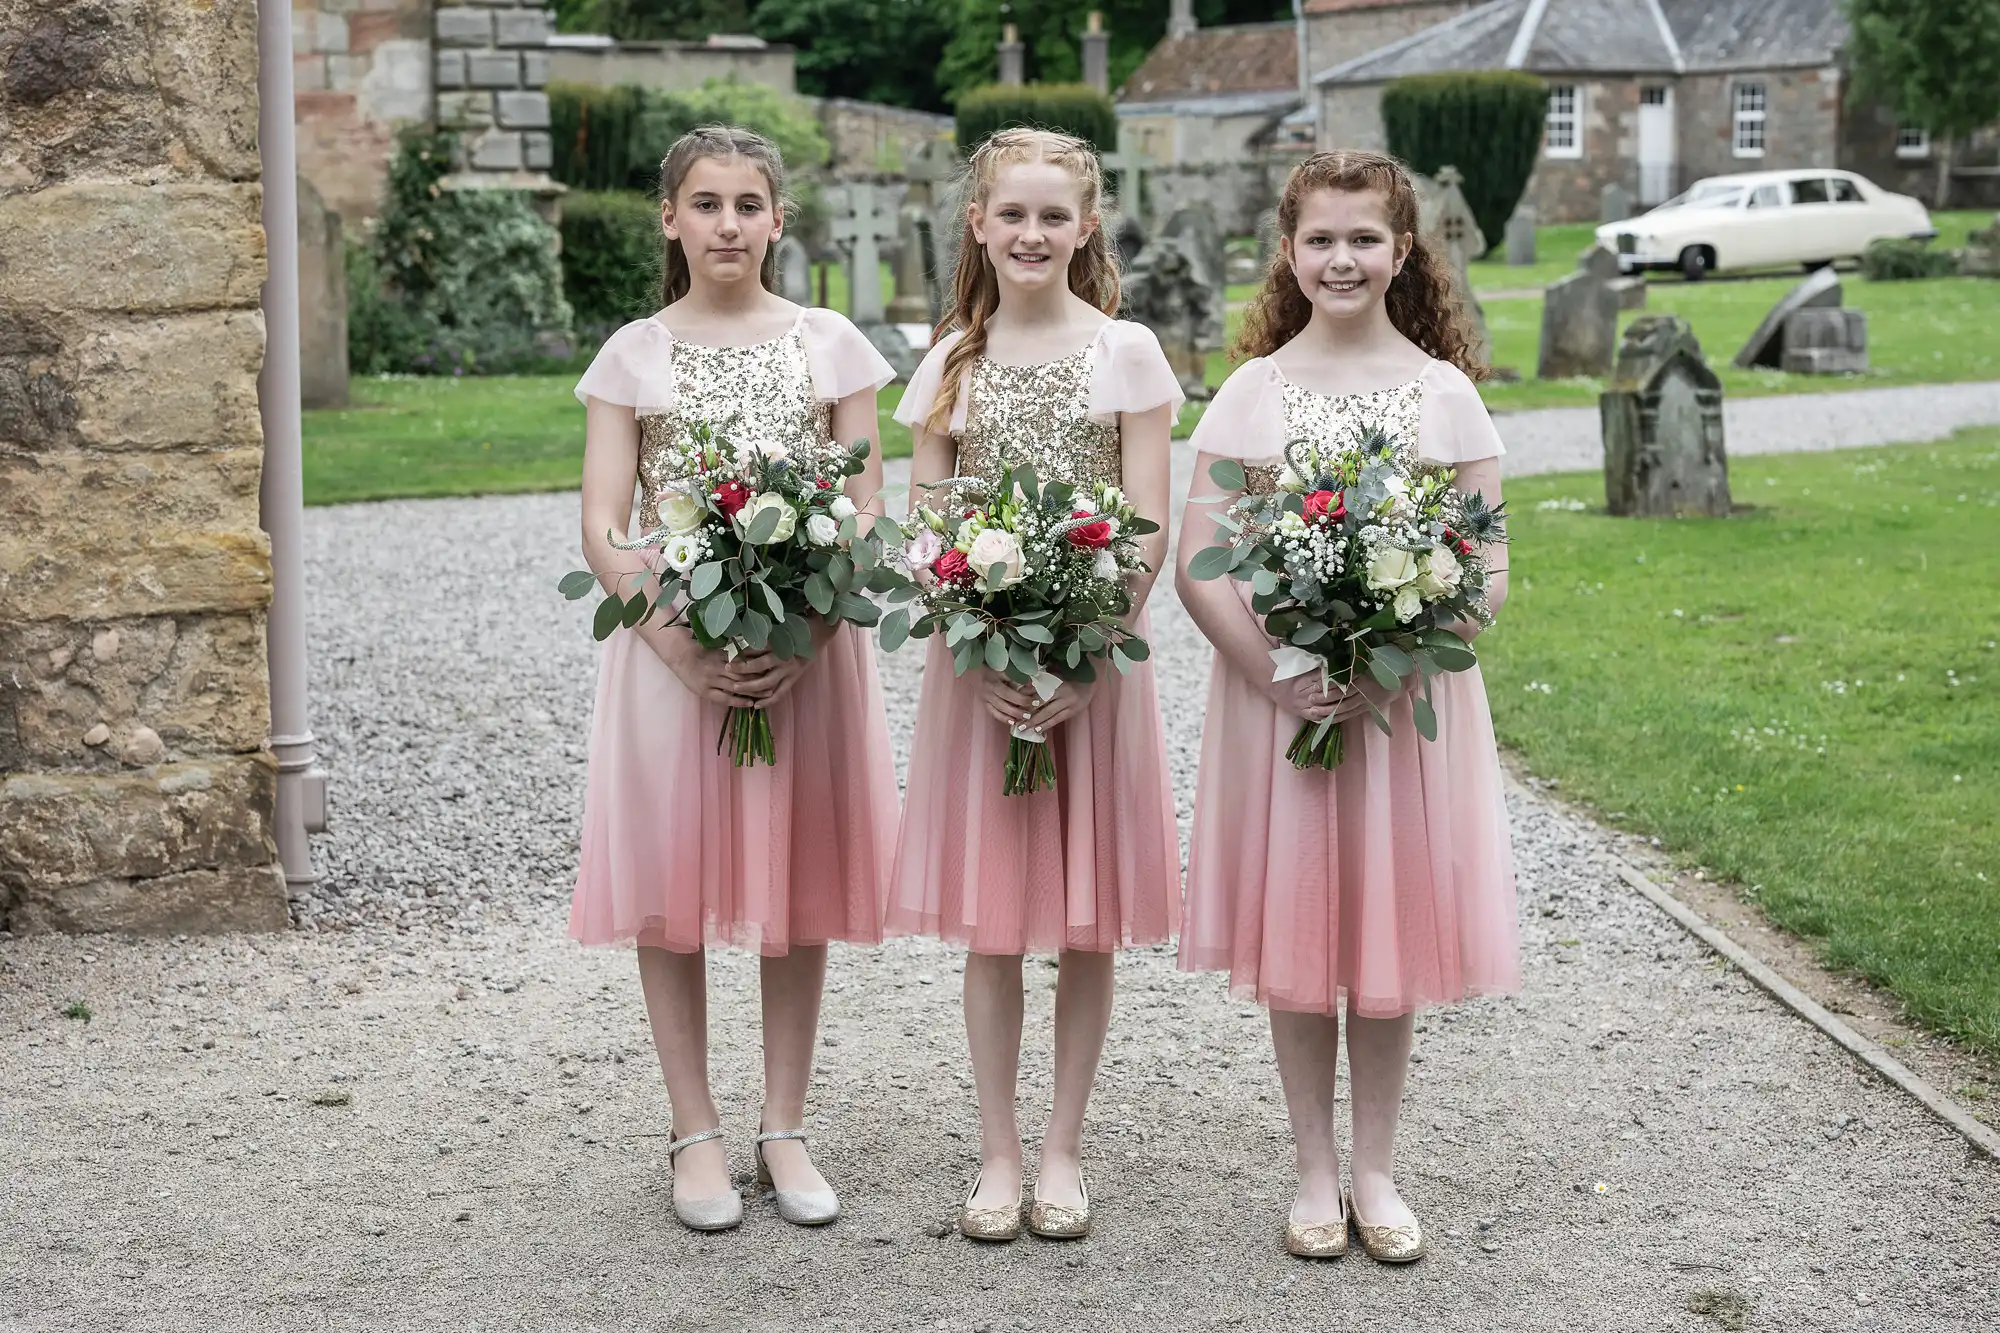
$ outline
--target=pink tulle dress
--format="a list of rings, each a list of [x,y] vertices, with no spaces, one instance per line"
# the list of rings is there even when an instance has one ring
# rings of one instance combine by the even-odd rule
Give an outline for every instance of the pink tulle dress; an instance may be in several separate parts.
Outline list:
[[[631,943],[683,952],[729,942],[771,955],[836,940],[877,943],[896,832],[897,789],[872,636],[843,623],[788,695],[770,708],[777,764],[738,768],[716,746],[726,710],[694,697],[636,633],[618,630],[603,644],[591,734],[580,865],[572,901],[569,932],[585,944]],[[731,424],[732,438],[783,442],[797,459],[831,455],[831,407],[836,400],[892,381],[893,370],[846,318],[826,309],[810,309],[778,340],[745,347],[708,347],[677,341],[656,317],[629,323],[608,340],[576,388],[578,398],[634,408],[640,428],[640,531],[655,527],[663,449],[695,420]]]
[[[1056,728],[1048,738],[1057,772],[1056,788],[1014,797],[1001,794],[1009,733],[981,703],[977,675],[957,676],[941,635],[929,639],[888,917],[891,931],[934,935],[990,955],[1073,949],[1104,951],[1166,940],[1176,928],[1180,854],[1152,662],[1139,662],[1125,675],[1103,665],[1085,714]],[[1122,480],[1119,416],[1182,403],[1183,395],[1151,331],[1114,320],[1084,349],[1045,364],[1012,367],[979,358],[962,380],[949,430],[958,444],[956,474],[996,476],[1002,459],[1033,463],[1041,477],[1088,485]],[[943,362],[958,334],[933,347],[900,401],[897,418],[920,431],[939,391]]]
[[[1439,730],[1434,743],[1420,738],[1407,695],[1387,709],[1394,735],[1385,737],[1367,717],[1345,723],[1345,759],[1334,772],[1295,770],[1284,754],[1299,724],[1218,653],[1213,664],[1194,813],[1180,964],[1185,970],[1228,970],[1232,993],[1284,1010],[1337,1013],[1344,997],[1362,1017],[1389,1017],[1468,996],[1519,990],[1514,881],[1497,749],[1480,671],[1445,673],[1432,683]],[[1502,445],[1471,381],[1454,366],[1434,359],[1417,378],[1394,389],[1329,397],[1289,384],[1271,360],[1259,358],[1243,364],[1218,392],[1192,437],[1197,451],[1251,463],[1252,489],[1268,489],[1289,440],[1352,441],[1363,427],[1379,424],[1430,460],[1453,464],[1499,456]],[[1180,538],[1208,545],[1216,535],[1198,518]],[[1227,586],[1250,617],[1249,584],[1228,580]]]

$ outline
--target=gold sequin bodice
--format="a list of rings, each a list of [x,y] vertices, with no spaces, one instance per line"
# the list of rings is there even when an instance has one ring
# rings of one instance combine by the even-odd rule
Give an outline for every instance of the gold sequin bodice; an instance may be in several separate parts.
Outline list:
[[[784,444],[801,466],[817,466],[842,455],[831,434],[832,404],[815,397],[807,352],[798,327],[777,340],[743,347],[708,347],[676,341],[671,348],[675,406],[668,413],[640,416],[641,529],[657,527],[656,497],[671,475],[668,469],[671,447],[696,421],[706,421],[734,442],[756,440]]]
[[[1425,384],[1420,376],[1398,386],[1356,394],[1322,395],[1283,381],[1284,423],[1283,441],[1310,439],[1323,447],[1344,448],[1358,444],[1365,430],[1378,426],[1398,442],[1411,460],[1415,460]],[[1282,458],[1245,468],[1251,492],[1275,491]]]
[[[1088,413],[1096,343],[1043,365],[1000,365],[982,357],[974,362],[965,427],[958,440],[957,474],[996,479],[1003,463],[1031,465],[1043,480],[1059,480],[1079,486],[1122,485],[1122,451],[1118,424],[1093,422]]]

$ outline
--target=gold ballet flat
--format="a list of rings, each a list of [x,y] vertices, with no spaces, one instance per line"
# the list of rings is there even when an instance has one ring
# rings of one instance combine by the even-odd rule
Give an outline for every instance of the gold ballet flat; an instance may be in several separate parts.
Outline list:
[[[1344,1205],[1364,1250],[1369,1257],[1379,1262],[1397,1264],[1413,1262],[1427,1254],[1427,1245],[1421,1225],[1416,1222],[1392,1226],[1371,1226],[1362,1221],[1355,1210],[1350,1192],[1344,1199]]]
[[[1344,1215],[1331,1221],[1312,1223],[1304,1223],[1289,1219],[1284,1229],[1284,1245],[1287,1252],[1293,1256],[1310,1259],[1330,1259],[1342,1257],[1347,1253],[1349,1245],[1348,1218]]]
[[[1076,1239],[1086,1237],[1090,1224],[1090,1208],[1087,1183],[1080,1174],[1079,1187],[1083,1197],[1083,1207],[1076,1209],[1051,1204],[1040,1199],[1038,1189],[1027,1214],[1027,1228],[1038,1236],[1051,1239]]]
[[[1022,1209],[1018,1199],[1013,1205],[994,1208],[974,1208],[970,1202],[977,1192],[984,1171],[976,1175],[961,1207],[958,1224],[961,1235],[970,1239],[994,1242],[1007,1242],[1018,1238],[1022,1228]]]

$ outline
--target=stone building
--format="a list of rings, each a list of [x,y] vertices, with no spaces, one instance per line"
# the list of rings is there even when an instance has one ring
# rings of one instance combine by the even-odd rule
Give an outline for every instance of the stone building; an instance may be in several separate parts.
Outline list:
[[[0,836],[0,923],[17,932],[55,929],[173,931],[284,926],[286,885],[271,842],[277,767],[270,751],[265,618],[272,588],[268,542],[258,523],[263,440],[256,391],[265,338],[259,304],[266,259],[259,186],[256,5],[250,0],[193,5],[63,6],[0,0],[0,451]]]
[[[1307,70],[1323,71],[1410,36],[1472,8],[1478,0],[1304,0],[1303,9]]]
[[[1848,80],[1840,60],[1848,29],[1838,0],[1653,0],[1628,4],[1594,0],[1487,0],[1448,19],[1313,74],[1321,145],[1386,149],[1380,113],[1381,89],[1400,76],[1446,71],[1517,69],[1540,75],[1551,89],[1542,157],[1524,198],[1546,222],[1596,218],[1602,189],[1615,181],[1646,205],[1662,201],[1704,176],[1765,169],[1836,166],[1858,170],[1885,188],[1928,196],[1937,168],[1925,136],[1896,126],[1875,109],[1847,107]],[[1966,200],[1992,196],[2000,175],[1977,165],[1984,140],[1961,161]]]

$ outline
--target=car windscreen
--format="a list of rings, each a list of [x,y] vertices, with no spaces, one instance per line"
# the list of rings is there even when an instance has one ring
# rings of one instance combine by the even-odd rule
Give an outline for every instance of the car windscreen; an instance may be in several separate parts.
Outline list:
[[[1830,202],[1828,183],[1826,178],[1815,177],[1795,179],[1790,182],[1795,204],[1822,204]]]
[[[1661,204],[1656,211],[1682,207],[1721,208],[1737,207],[1741,202],[1744,193],[1741,186],[1724,184],[1697,185],[1685,193]]]
[[[1831,183],[1833,203],[1865,203],[1866,201],[1859,188],[1854,182],[1843,178],[1832,178]]]

